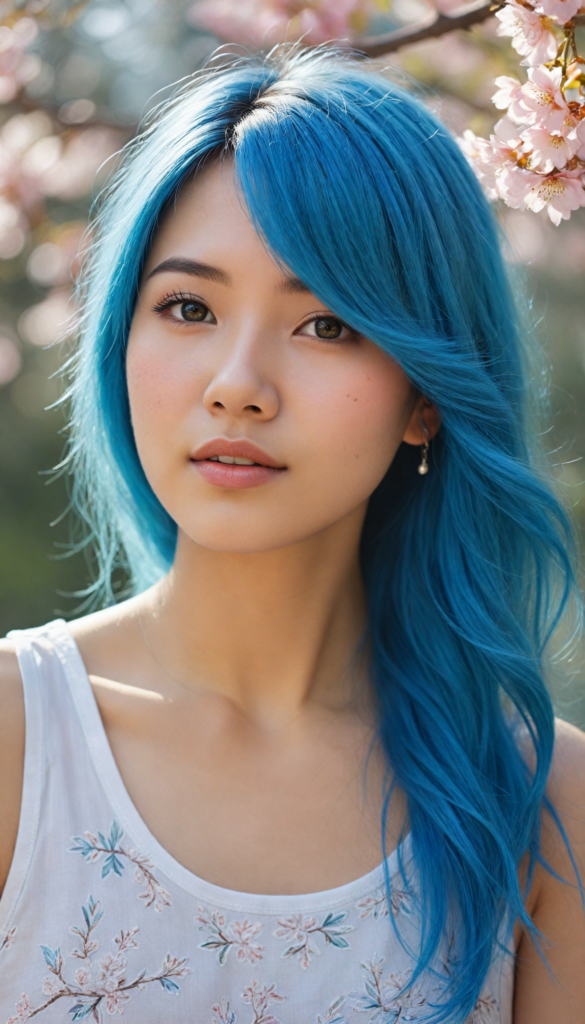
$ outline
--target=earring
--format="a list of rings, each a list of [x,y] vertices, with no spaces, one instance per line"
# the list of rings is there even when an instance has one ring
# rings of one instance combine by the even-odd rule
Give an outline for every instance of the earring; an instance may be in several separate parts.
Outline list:
[[[429,469],[428,462],[429,442],[426,440],[422,446],[422,452],[421,461],[418,467],[418,472],[421,476],[427,474]]]

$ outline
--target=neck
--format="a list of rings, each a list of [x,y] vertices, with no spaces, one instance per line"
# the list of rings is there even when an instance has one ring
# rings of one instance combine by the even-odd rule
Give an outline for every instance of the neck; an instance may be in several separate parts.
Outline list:
[[[273,723],[294,718],[309,701],[333,709],[346,707],[352,693],[356,654],[365,626],[365,602],[358,555],[363,510],[359,510],[325,531],[286,548],[253,554],[239,554],[209,551],[179,533],[175,562],[168,575],[148,593],[143,629],[148,644],[175,679],[188,686],[215,690],[232,700],[246,713]]]

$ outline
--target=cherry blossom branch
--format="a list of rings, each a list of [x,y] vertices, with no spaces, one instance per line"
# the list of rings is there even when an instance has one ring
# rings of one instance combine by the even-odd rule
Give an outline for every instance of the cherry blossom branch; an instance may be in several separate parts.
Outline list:
[[[423,22],[374,37],[365,37],[355,40],[353,45],[367,56],[376,57],[395,52],[406,46],[412,45],[431,38],[437,38],[456,30],[468,30],[475,25],[482,23],[504,5],[480,0],[455,16],[448,16],[441,13],[433,14]],[[572,19],[575,25],[585,25],[585,16],[579,15]]]
[[[460,143],[490,199],[501,199],[510,207],[538,212],[545,209],[556,226],[585,204],[585,75],[583,71],[585,60],[578,51],[575,39],[575,21],[582,18],[581,0],[508,0],[496,11],[499,22],[498,35],[511,37],[514,49],[525,58],[522,63],[527,69],[528,80],[523,84],[516,78],[501,75],[495,82],[498,90],[491,99],[496,107],[507,112],[497,123],[489,139],[483,139],[467,129]]]
[[[496,7],[491,1],[479,0],[455,16],[447,16],[439,12],[433,12],[425,21],[374,37],[365,37],[355,40],[353,45],[368,56],[376,57],[395,52],[403,47],[417,43],[430,38],[437,38],[458,29],[466,30],[484,21],[493,14]]]

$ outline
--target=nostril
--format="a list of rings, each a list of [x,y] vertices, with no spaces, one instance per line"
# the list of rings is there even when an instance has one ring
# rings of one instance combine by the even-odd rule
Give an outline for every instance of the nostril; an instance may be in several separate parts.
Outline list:
[[[260,413],[261,411],[260,407],[256,405],[249,405],[245,408],[255,413]]]
[[[216,408],[220,409],[224,409],[224,405],[220,402],[219,401],[215,401],[213,404],[213,407]]]

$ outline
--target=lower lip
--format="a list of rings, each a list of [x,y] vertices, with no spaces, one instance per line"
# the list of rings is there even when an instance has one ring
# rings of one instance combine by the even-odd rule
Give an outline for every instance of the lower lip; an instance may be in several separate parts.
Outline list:
[[[249,466],[223,463],[207,460],[191,460],[196,469],[207,482],[216,486],[233,489],[241,489],[260,486],[271,481],[286,471],[284,468],[276,468],[259,465],[253,465]]]

